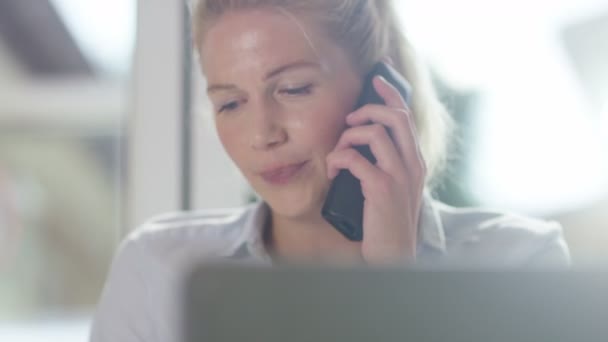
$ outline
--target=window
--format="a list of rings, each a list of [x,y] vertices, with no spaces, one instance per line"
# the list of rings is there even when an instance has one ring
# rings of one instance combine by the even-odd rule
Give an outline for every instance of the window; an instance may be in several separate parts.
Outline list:
[[[99,295],[122,228],[125,203],[125,125],[129,110],[129,92],[135,23],[135,1],[99,1],[36,0],[32,1],[9,1],[0,3],[0,341],[81,341],[87,338],[90,318]],[[91,46],[104,47],[100,50],[90,50]]]

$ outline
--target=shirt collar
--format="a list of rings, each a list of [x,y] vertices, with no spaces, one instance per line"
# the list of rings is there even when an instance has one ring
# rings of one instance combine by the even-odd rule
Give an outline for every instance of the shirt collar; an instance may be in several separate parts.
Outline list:
[[[419,220],[417,249],[419,257],[429,249],[433,250],[443,255],[446,251],[446,242],[444,228],[438,210],[436,202],[431,196],[429,192],[425,190],[423,194],[423,201]],[[271,262],[271,259],[265,247],[264,240],[264,228],[270,214],[270,210],[267,204],[261,200],[250,205],[251,215],[248,215],[245,225],[244,236],[243,235],[245,247],[250,255],[265,262]]]
[[[264,236],[264,228],[271,212],[266,202],[260,200],[251,205],[251,213],[245,222],[244,241],[247,250],[251,256],[266,262],[271,262],[271,258],[265,247]]]

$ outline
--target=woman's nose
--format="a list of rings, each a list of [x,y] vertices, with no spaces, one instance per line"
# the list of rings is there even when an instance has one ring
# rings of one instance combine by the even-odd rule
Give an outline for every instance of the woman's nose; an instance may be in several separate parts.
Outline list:
[[[264,150],[273,148],[281,145],[287,141],[287,134],[281,122],[280,114],[277,108],[273,108],[273,106],[263,105],[259,105],[251,115],[252,119],[250,128],[252,133],[251,136],[251,147],[256,150]]]

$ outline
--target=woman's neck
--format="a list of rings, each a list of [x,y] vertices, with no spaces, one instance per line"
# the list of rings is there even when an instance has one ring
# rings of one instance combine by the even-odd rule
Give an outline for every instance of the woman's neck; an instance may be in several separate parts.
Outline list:
[[[301,263],[344,264],[362,263],[361,246],[359,242],[354,242],[347,239],[319,215],[315,218],[304,220],[296,220],[280,216],[271,211],[265,229],[265,243],[267,249],[273,258],[279,261]]]

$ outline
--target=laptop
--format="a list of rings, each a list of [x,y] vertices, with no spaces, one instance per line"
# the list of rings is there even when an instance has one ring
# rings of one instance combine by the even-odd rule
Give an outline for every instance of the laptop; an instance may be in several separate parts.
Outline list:
[[[317,267],[263,267],[224,265],[201,265],[191,276],[185,292],[185,309],[184,332],[185,342],[231,342],[238,341],[293,342],[307,341],[358,342],[401,341],[430,342],[559,342],[608,341],[608,272],[588,271],[446,271],[413,269]]]

